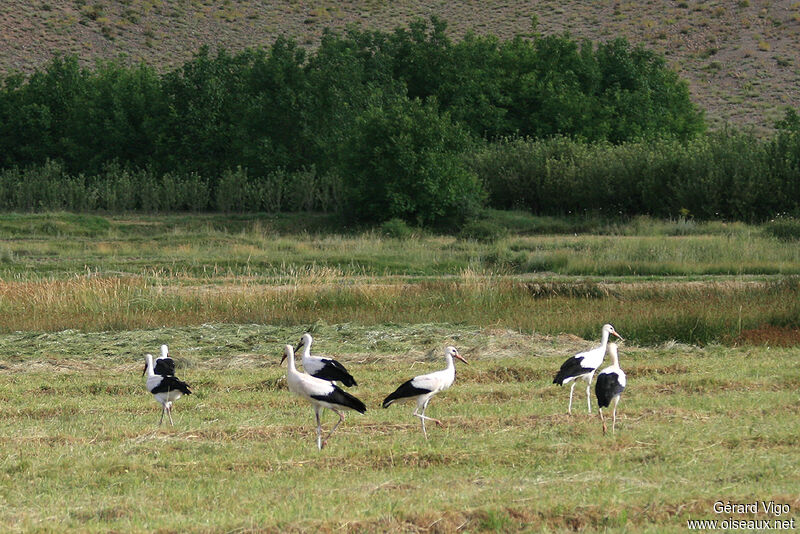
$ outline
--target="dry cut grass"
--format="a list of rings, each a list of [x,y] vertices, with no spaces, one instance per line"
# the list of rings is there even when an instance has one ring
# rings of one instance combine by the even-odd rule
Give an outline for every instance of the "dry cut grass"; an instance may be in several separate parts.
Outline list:
[[[481,329],[444,325],[312,324],[316,353],[337,357],[356,375],[360,385],[352,391],[369,406],[366,415],[351,414],[323,452],[315,450],[312,410],[285,390],[284,368],[278,366],[281,345],[296,341],[305,328],[256,325],[225,325],[88,333],[70,332],[0,334],[2,381],[0,385],[0,477],[5,498],[0,521],[10,531],[108,532],[364,532],[512,532],[535,531],[683,532],[688,518],[714,518],[714,501],[750,502],[767,499],[797,507],[797,416],[800,411],[792,349],[701,347],[673,343],[646,347],[630,342],[621,345],[621,362],[630,380],[620,406],[617,434],[603,437],[597,415],[587,416],[583,396],[578,392],[573,417],[565,415],[568,391],[549,382],[562,359],[596,342],[572,336],[527,335],[508,329]],[[434,398],[428,413],[444,421],[444,428],[432,427],[426,442],[408,404],[379,409],[380,400],[403,379],[442,367],[441,351],[449,342],[457,345],[471,365],[459,365],[454,388]],[[154,350],[166,340],[179,363],[179,375],[191,383],[195,394],[175,403],[176,427],[156,429],[158,406],[144,390],[141,375],[142,352]]]

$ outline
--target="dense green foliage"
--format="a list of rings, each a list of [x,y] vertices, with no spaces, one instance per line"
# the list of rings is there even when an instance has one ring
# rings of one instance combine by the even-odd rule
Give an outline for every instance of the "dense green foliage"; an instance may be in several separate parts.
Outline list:
[[[347,187],[347,213],[356,218],[370,221],[397,218],[414,221],[422,225],[458,223],[475,214],[480,206],[483,190],[475,174],[468,168],[460,153],[470,140],[468,133],[452,122],[447,114],[438,113],[434,104],[421,104],[419,100],[398,99],[383,106],[370,108],[360,117],[342,156],[342,169]]]
[[[474,154],[473,165],[489,191],[491,205],[500,208],[523,208],[537,214],[574,214],[597,213],[611,216],[645,214],[660,217],[695,217],[703,219],[763,220],[783,212],[800,214],[800,133],[784,131],[764,142],[747,133],[721,132],[682,142],[672,139],[633,141],[615,145],[606,142],[587,144],[561,137],[542,140],[515,139],[489,145]]]
[[[363,221],[382,221],[396,216],[421,225],[437,223],[456,205],[467,215],[480,205],[484,194],[462,158],[480,140],[488,142],[507,136],[549,137],[557,134],[590,141],[618,143],[633,139],[665,136],[688,140],[704,129],[702,115],[691,105],[686,85],[654,54],[620,40],[600,44],[578,43],[567,35],[519,37],[506,41],[469,34],[457,42],[447,37],[444,23],[435,18],[389,32],[350,29],[342,34],[327,31],[317,49],[309,53],[292,40],[278,39],[268,48],[232,54],[203,48],[182,67],[161,74],[148,65],[100,64],[93,69],[81,68],[75,57],[54,58],[44,71],[5,77],[0,88],[0,168],[4,169],[3,208],[250,210],[317,209],[342,210]],[[285,191],[303,191],[310,175],[324,192],[285,202]],[[36,186],[12,183],[32,172]],[[41,185],[63,183],[56,191],[36,193]],[[351,201],[342,203],[342,189]]]
[[[203,49],[182,67],[163,74],[146,65],[101,64],[93,69],[81,69],[76,58],[55,58],[43,72],[5,77],[0,94],[0,210],[210,211],[235,212],[317,210],[341,213],[349,220],[370,223],[399,218],[415,225],[459,225],[475,216],[487,197],[492,208],[520,207],[539,215],[584,214],[760,220],[800,213],[800,118],[790,109],[772,139],[760,140],[748,133],[730,131],[700,136],[704,119],[691,103],[685,86],[658,56],[620,40],[597,44],[576,42],[567,35],[519,37],[506,41],[469,34],[456,43],[447,37],[444,24],[435,18],[387,33],[351,29],[343,34],[326,32],[318,49],[308,52],[291,40],[279,39],[268,49],[248,50],[235,55]]]

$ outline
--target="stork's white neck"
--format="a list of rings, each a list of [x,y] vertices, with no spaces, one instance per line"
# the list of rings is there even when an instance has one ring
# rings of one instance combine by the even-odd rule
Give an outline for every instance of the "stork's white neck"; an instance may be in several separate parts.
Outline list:
[[[288,367],[288,371],[294,374],[297,374],[298,372],[296,368],[295,362],[294,351],[290,349],[287,353]]]
[[[619,366],[618,353],[616,348],[611,348],[613,349],[609,351],[610,353],[611,358],[612,362],[612,366],[618,368]]]
[[[313,342],[313,339],[310,334],[305,334],[302,339],[303,345],[303,349],[302,358],[306,358],[310,357],[310,349]]]
[[[604,350],[607,346],[610,334],[609,330],[603,329],[602,333],[601,344]]]
[[[146,368],[147,376],[150,377],[156,376],[155,375],[153,367],[153,356],[147,352],[146,357]]]

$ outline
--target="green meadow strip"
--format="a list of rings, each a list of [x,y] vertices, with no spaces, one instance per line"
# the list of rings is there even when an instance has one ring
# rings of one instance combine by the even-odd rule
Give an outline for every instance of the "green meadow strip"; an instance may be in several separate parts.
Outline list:
[[[488,274],[583,276],[603,277],[746,276],[800,275],[800,250],[789,237],[781,238],[768,231],[770,225],[758,226],[735,223],[695,223],[691,221],[658,221],[642,217],[621,223],[574,219],[554,220],[515,212],[487,212],[487,225],[505,230],[499,236],[477,239],[454,235],[435,235],[419,231],[406,238],[387,237],[375,229],[342,234],[323,230],[325,223],[330,228],[333,221],[312,214],[232,216],[79,216],[68,214],[0,215],[0,280],[34,280],[69,277],[87,273],[171,277],[182,283],[196,279],[206,283],[232,277],[250,277],[266,283],[284,283],[298,277],[373,277],[396,276],[431,277],[461,275],[466,269]]]

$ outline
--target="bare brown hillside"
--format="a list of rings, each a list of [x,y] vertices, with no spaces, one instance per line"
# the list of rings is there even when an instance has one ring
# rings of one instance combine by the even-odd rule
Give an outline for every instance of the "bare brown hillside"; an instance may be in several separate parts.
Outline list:
[[[766,132],[787,106],[800,107],[800,0],[678,1],[650,0],[639,1],[551,0],[535,2],[516,0],[469,0],[465,1],[423,0],[310,1],[286,0],[271,2],[250,0],[4,0],[0,1],[0,70],[29,72],[47,62],[54,53],[75,54],[88,64],[99,58],[124,57],[165,67],[181,64],[204,43],[234,51],[247,47],[270,45],[278,35],[288,36],[307,46],[316,45],[324,27],[340,28],[353,22],[367,28],[391,29],[418,17],[436,15],[448,21],[451,34],[456,37],[469,30],[506,37],[531,31],[531,16],[537,16],[541,33],[564,32],[594,40],[606,40],[620,36],[664,54],[672,67],[688,81],[696,102],[704,109],[713,127],[725,124],[749,125]]]

